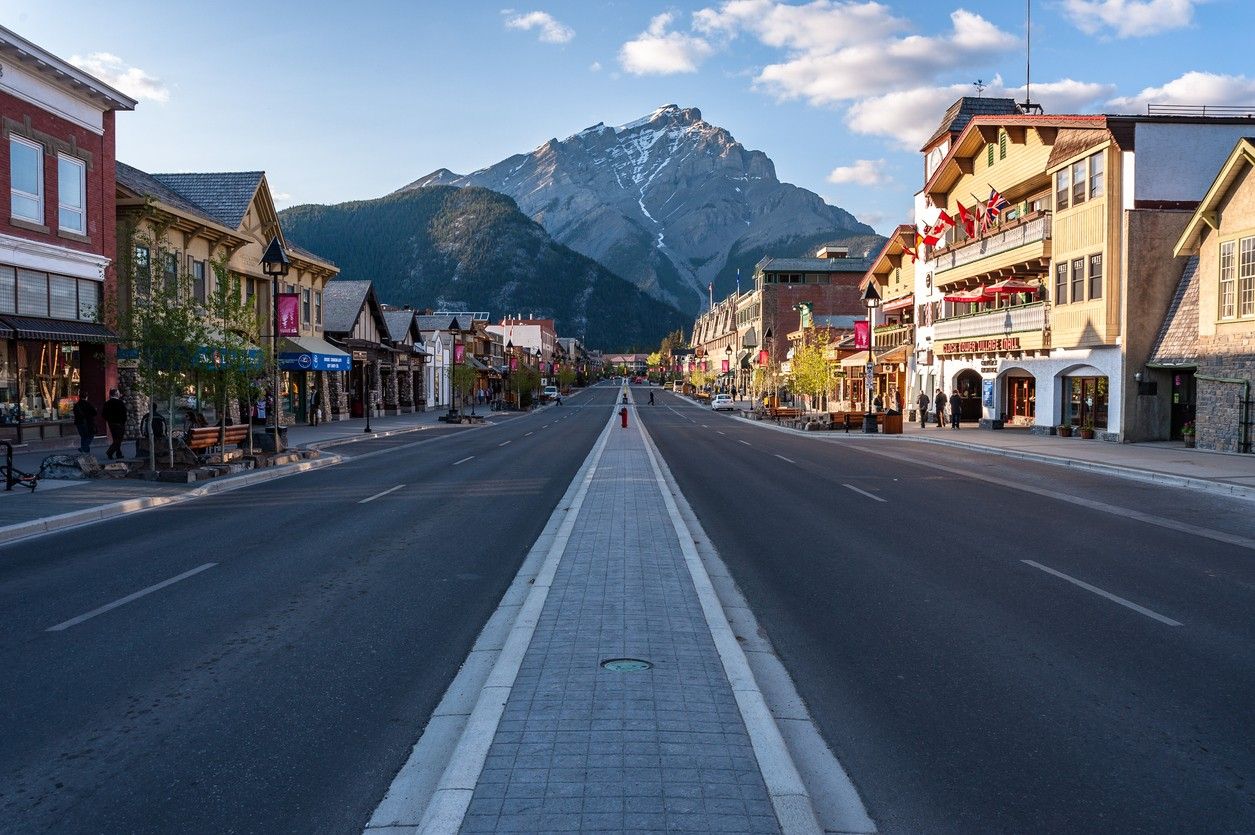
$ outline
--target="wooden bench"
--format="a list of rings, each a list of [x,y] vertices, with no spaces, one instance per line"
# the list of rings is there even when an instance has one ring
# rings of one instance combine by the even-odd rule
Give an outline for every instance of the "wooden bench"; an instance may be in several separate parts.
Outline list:
[[[206,450],[218,447],[225,431],[225,445],[242,445],[247,439],[250,427],[244,424],[226,426],[225,429],[215,426],[190,428],[187,432],[184,440],[188,448],[194,451]]]
[[[795,419],[801,417],[802,410],[798,408],[779,407],[768,410],[770,417],[778,421],[785,419]]]

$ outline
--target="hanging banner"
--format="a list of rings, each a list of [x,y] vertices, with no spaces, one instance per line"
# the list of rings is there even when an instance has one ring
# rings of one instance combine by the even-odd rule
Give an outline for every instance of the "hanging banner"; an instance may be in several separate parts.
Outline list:
[[[854,323],[855,345],[856,350],[868,350],[870,345],[868,323],[865,319],[864,321],[857,321]]]
[[[454,345],[454,364],[460,364],[464,361],[465,347],[461,342]]]
[[[516,371],[518,368],[518,358],[512,356],[509,360],[509,367],[510,371]]]
[[[722,373],[727,373],[730,369],[730,365],[729,360],[726,359],[721,361],[721,369]]]
[[[767,350],[760,350],[758,354],[758,365],[763,366],[768,365],[769,361],[769,355]]]
[[[278,331],[279,337],[300,337],[299,323],[300,299],[299,294],[291,293],[281,293],[276,296],[277,308]]]

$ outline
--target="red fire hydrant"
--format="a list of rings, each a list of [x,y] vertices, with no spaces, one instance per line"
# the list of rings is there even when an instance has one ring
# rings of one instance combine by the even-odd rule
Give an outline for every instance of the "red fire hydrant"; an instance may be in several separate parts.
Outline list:
[[[628,410],[624,407],[620,409],[621,428],[627,428],[628,422]]]

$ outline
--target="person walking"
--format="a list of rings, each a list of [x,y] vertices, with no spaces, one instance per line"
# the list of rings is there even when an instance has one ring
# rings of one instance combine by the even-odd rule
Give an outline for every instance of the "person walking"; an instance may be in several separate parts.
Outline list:
[[[883,410],[883,400],[879,392],[874,398],[872,403],[874,411],[878,413]]]
[[[655,399],[654,392],[651,390],[649,393],[649,405],[655,405]]]
[[[98,410],[89,402],[87,390],[83,390],[74,406],[72,411],[74,423],[80,437],[80,453],[90,454],[90,446],[95,433],[95,422]]]
[[[110,390],[109,398],[102,407],[101,413],[107,427],[112,442],[106,452],[107,459],[123,458],[122,447],[128,415],[128,411],[125,402],[121,399],[119,390],[115,388]]]
[[[928,411],[931,404],[930,399],[926,392],[921,390],[917,400],[917,405],[919,413],[919,418],[921,429],[925,429],[927,424]]]
[[[308,407],[308,424],[311,426],[317,426],[320,422],[320,414],[321,392],[319,387],[315,386],[311,392]]]
[[[949,403],[951,412],[951,428],[956,430],[960,428],[962,400],[958,390],[954,390],[949,399]]]
[[[936,392],[934,403],[935,407],[936,428],[943,428],[943,419],[947,402],[946,398],[942,389],[938,388]]]

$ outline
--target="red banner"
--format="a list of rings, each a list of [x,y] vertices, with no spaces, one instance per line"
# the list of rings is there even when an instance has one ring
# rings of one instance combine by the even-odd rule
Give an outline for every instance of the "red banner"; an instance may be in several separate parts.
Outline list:
[[[463,362],[465,351],[465,345],[458,343],[454,345],[454,363],[459,364]]]
[[[512,356],[509,360],[509,370],[513,371],[517,370],[518,366],[518,358]]]
[[[760,350],[758,357],[758,363],[760,366],[764,366],[768,365],[769,361],[769,355],[767,350]]]
[[[864,320],[854,322],[855,342],[855,350],[868,350],[870,345],[868,321]]]
[[[730,369],[730,365],[729,360],[721,360],[721,371],[726,374]]]
[[[282,337],[296,337],[300,335],[299,315],[300,311],[300,294],[288,293],[281,293],[276,296],[277,308],[278,335]]]

